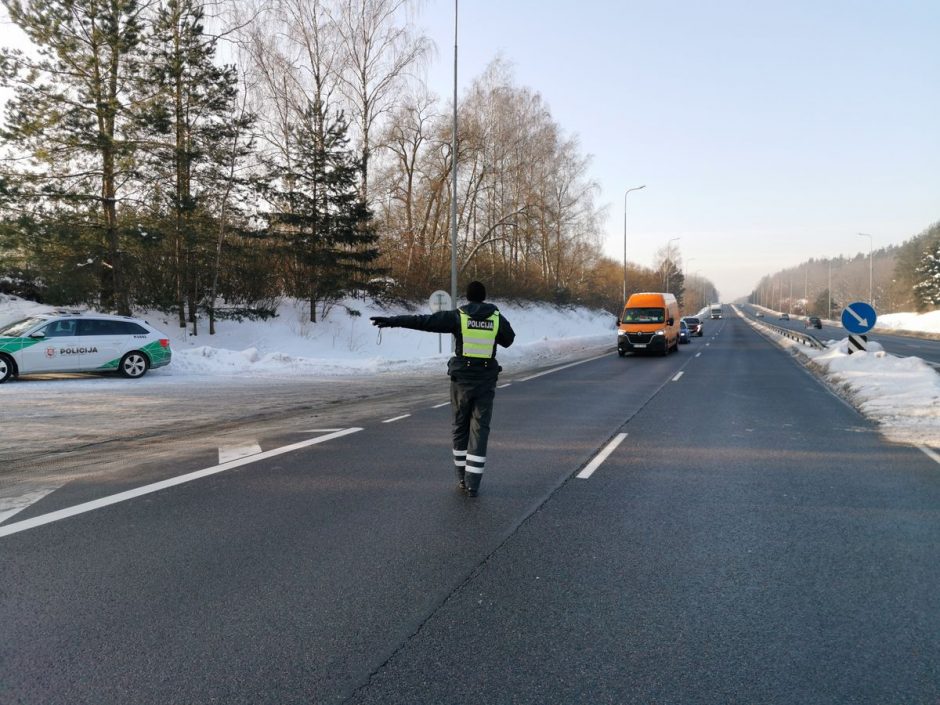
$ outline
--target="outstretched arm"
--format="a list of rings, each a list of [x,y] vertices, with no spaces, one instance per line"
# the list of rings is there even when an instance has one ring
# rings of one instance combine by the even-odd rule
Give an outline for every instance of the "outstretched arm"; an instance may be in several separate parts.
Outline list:
[[[459,320],[454,311],[444,311],[428,315],[404,315],[388,317],[371,317],[372,324],[380,328],[393,327],[400,327],[429,332],[446,333],[456,333],[459,329]]]

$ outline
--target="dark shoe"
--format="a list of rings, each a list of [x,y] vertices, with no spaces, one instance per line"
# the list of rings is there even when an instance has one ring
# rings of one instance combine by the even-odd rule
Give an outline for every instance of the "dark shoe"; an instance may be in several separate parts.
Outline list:
[[[458,491],[462,492],[466,492],[467,489],[464,480],[459,480],[457,485]]]
[[[475,497],[477,496],[482,477],[480,473],[467,473],[465,479],[466,491],[467,497]]]

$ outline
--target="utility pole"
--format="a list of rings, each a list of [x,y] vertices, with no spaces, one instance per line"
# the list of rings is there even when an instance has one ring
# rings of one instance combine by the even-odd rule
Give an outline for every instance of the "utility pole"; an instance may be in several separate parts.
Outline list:
[[[457,134],[458,126],[458,71],[458,0],[454,0],[455,9],[454,16],[454,70],[453,103],[452,161],[451,229],[451,297],[453,306],[457,307],[457,174],[458,138]],[[451,352],[455,351],[456,338],[451,335]]]

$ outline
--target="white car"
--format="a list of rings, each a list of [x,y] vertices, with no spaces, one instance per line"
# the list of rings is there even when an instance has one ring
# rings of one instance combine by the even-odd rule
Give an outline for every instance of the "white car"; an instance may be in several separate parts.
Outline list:
[[[129,317],[88,313],[54,313],[35,315],[0,328],[0,384],[13,376],[41,373],[65,372],[116,371],[128,378],[141,378],[149,369],[168,365],[171,359],[171,351],[168,337],[142,320]]]

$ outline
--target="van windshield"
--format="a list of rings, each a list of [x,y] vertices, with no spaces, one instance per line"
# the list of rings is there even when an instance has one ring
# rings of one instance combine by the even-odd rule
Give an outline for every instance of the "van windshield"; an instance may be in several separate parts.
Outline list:
[[[661,308],[625,308],[622,321],[626,323],[663,323],[665,320],[665,310]]]

